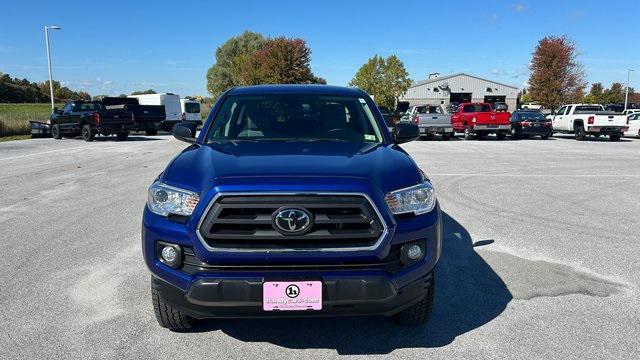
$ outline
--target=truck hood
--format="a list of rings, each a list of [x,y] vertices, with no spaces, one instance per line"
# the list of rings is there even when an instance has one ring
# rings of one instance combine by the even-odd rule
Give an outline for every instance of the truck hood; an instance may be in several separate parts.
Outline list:
[[[413,185],[421,181],[421,175],[417,167],[409,155],[396,145],[328,142],[227,142],[218,144],[193,145],[187,148],[172,161],[162,175],[161,181],[176,186],[200,192],[210,187],[229,185],[244,185],[247,191],[274,184],[282,185],[285,190],[287,185],[318,186],[319,189],[333,184],[355,182],[386,192]]]

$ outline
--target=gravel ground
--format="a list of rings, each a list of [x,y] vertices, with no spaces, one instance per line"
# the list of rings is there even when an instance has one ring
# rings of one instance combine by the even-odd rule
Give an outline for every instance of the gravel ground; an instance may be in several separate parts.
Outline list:
[[[362,357],[371,355],[406,359],[473,358],[496,358],[631,359],[640,357],[640,301],[637,290],[640,284],[640,221],[640,139],[625,139],[617,144],[601,140],[578,142],[566,136],[548,140],[494,141],[418,141],[403,146],[433,179],[445,217],[445,241],[443,257],[438,265],[436,307],[431,321],[424,327],[406,328],[380,318],[360,318],[273,320],[230,320],[205,322],[193,333],[173,333],[158,326],[153,315],[149,291],[149,274],[142,260],[139,235],[147,187],[165,165],[185,145],[167,136],[133,137],[127,142],[38,139],[0,143],[0,248],[0,303],[4,312],[0,318],[0,359],[45,358],[67,359],[112,358],[328,358],[342,355]]]

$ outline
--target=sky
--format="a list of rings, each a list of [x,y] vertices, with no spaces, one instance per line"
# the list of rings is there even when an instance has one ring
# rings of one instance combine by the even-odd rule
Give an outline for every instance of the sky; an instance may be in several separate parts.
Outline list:
[[[63,30],[51,32],[53,77],[74,90],[85,90],[93,95],[104,94],[114,95],[151,88],[161,92],[173,92],[182,95],[207,95],[205,73],[215,62],[215,50],[229,38],[249,29],[267,36],[301,37],[313,51],[311,65],[315,75],[325,78],[331,85],[347,85],[359,67],[375,54],[386,56],[396,54],[404,63],[413,81],[423,80],[432,72],[447,74],[462,72],[521,87],[526,84],[531,53],[540,39],[548,35],[566,35],[576,43],[589,83],[601,82],[606,86],[613,82],[626,82],[627,68],[638,69],[631,77],[631,87],[640,88],[640,56],[638,16],[638,0],[580,1],[566,0],[542,1],[358,1],[248,1],[244,0],[218,1],[56,1],[0,0],[0,71],[12,76],[40,82],[48,78],[43,29],[44,25],[59,25]]]

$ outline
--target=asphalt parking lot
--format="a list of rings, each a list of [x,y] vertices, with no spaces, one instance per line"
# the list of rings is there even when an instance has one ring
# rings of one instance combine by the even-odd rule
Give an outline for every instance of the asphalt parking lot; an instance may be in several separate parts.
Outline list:
[[[617,144],[602,140],[578,142],[567,136],[548,140],[494,141],[417,141],[403,146],[432,178],[446,219],[443,256],[437,270],[436,309],[428,325],[416,328],[402,327],[382,318],[351,318],[299,320],[230,320],[205,322],[192,333],[173,333],[156,325],[149,293],[149,274],[142,259],[140,245],[141,214],[149,184],[184,144],[168,136],[149,137],[133,136],[127,142],[38,139],[0,143],[0,253],[1,358],[120,358],[297,358],[379,355],[405,359],[474,358],[496,358],[631,359],[640,357],[640,245],[640,139],[625,139]]]

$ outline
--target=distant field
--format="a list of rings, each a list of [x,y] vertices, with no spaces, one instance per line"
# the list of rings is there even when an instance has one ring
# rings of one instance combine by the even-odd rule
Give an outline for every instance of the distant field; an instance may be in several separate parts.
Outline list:
[[[41,121],[49,119],[51,112],[51,105],[48,103],[22,103],[18,104],[10,103],[0,103],[0,137],[29,134],[29,120],[39,120]],[[57,107],[62,107],[62,104],[58,104]]]

